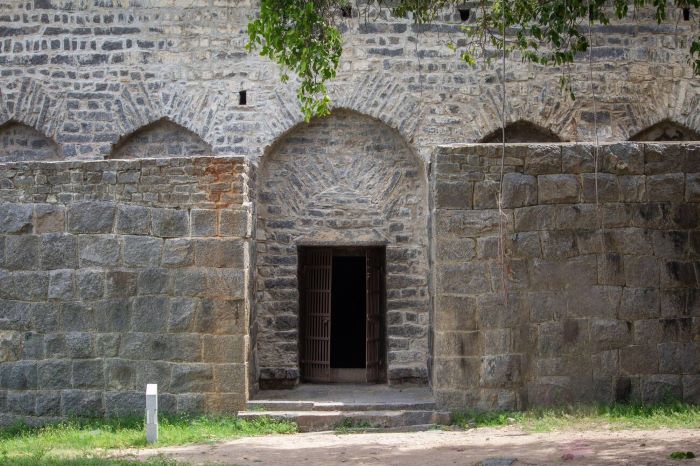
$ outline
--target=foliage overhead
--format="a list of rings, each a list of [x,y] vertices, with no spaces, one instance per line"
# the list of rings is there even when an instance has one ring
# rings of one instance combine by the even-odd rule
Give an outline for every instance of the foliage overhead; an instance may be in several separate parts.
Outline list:
[[[472,18],[459,29],[463,37],[449,42],[448,47],[458,53],[462,60],[472,65],[498,56],[498,51],[517,52],[523,60],[545,66],[560,66],[573,63],[576,57],[589,50],[590,26],[596,24],[608,25],[611,20],[651,13],[658,24],[670,20],[670,9],[698,9],[700,0],[476,0],[469,3]],[[248,24],[249,50],[259,50],[261,55],[270,58],[282,67],[282,80],[288,80],[290,72],[296,74],[300,81],[298,96],[305,118],[329,113],[330,101],[325,83],[336,76],[342,51],[342,36],[338,23],[353,9],[348,0],[260,0],[260,15]],[[465,5],[464,0],[374,0],[357,7],[366,22],[382,17],[383,12],[389,12],[395,17],[408,18],[419,24],[435,21],[444,12],[449,12]],[[690,42],[688,59],[695,75],[700,75],[700,37],[696,37]],[[568,82],[565,75],[561,82]]]

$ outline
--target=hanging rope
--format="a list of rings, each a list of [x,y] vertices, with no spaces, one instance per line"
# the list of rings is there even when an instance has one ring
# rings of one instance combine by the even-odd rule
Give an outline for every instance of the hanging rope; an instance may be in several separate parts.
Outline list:
[[[501,120],[501,130],[502,136],[499,187],[497,203],[499,214],[499,252],[501,264],[501,279],[503,288],[504,300],[504,305],[508,306],[508,295],[506,275],[506,254],[505,250],[506,244],[506,228],[503,221],[509,219],[503,208],[502,197],[503,189],[504,165],[506,146],[506,79],[506,22],[505,9],[506,5],[505,0],[502,0],[501,6],[503,27],[502,36],[502,71],[502,97]]]
[[[605,233],[603,221],[603,217],[599,201],[598,169],[599,161],[599,141],[597,121],[597,99],[593,79],[593,50],[592,13],[593,13],[591,1],[588,1],[588,20],[589,64],[589,84],[591,92],[593,108],[593,116],[594,138],[595,143],[594,150],[594,194],[595,198],[597,222],[601,233],[600,237],[601,245],[601,253],[605,254]]]

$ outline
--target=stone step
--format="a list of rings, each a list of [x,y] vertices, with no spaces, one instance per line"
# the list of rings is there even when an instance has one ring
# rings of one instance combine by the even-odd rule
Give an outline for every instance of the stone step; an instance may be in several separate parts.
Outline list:
[[[360,402],[356,403],[350,402],[320,401],[280,400],[251,400],[246,403],[246,411],[414,411],[435,410],[435,402]]]
[[[238,413],[240,418],[247,419],[252,419],[264,417],[295,422],[301,432],[332,430],[341,428],[393,429],[412,426],[421,426],[448,425],[451,421],[450,412],[429,410],[400,410],[378,411],[344,411],[336,410],[318,411],[302,410],[300,411],[246,411]]]

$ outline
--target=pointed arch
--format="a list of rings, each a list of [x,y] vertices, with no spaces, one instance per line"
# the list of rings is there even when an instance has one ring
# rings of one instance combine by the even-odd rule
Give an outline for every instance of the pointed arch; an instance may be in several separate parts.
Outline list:
[[[630,137],[630,141],[651,142],[695,141],[700,140],[700,134],[696,131],[688,127],[669,119],[665,119],[642,130]]]
[[[391,264],[387,267],[388,295],[400,296],[407,276],[417,294],[409,301],[387,303],[387,317],[390,321],[405,312],[423,312],[428,301],[429,226],[428,183],[425,164],[399,130],[371,115],[352,110],[334,110],[327,116],[298,124],[278,138],[264,153],[257,171],[256,234],[257,250],[255,267],[257,272],[255,314],[256,336],[254,342],[258,377],[261,384],[282,386],[299,377],[297,345],[298,337],[296,322],[299,316],[297,263],[299,245],[384,245]],[[395,348],[388,349],[388,377],[389,381],[412,380],[424,382],[427,378],[427,326],[415,323],[418,336],[407,339],[398,327],[388,327],[386,337],[405,345],[406,354]]]
[[[527,120],[519,120],[506,125],[505,134],[506,142],[511,143],[541,143],[562,142],[562,138],[558,134],[548,129]],[[480,142],[485,143],[498,143],[502,142],[503,131],[500,127],[485,136]]]
[[[119,140],[114,146],[108,159],[123,159],[173,157],[206,156],[213,155],[213,148],[203,140],[200,136],[186,128],[166,118],[162,118],[137,129]]]
[[[11,119],[0,126],[0,162],[25,161],[36,161],[59,160],[63,159],[60,147],[55,141],[36,129],[24,123]]]

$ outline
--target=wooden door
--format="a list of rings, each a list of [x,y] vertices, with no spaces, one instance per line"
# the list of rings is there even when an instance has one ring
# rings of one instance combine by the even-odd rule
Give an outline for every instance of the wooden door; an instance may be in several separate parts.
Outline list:
[[[302,332],[301,339],[301,370],[303,379],[312,382],[330,382],[331,291],[332,277],[332,262],[333,254],[331,248],[302,248],[300,252],[300,327]]]
[[[383,368],[381,328],[384,274],[383,273],[384,265],[383,250],[379,248],[366,248],[366,378],[367,382],[378,382]]]

